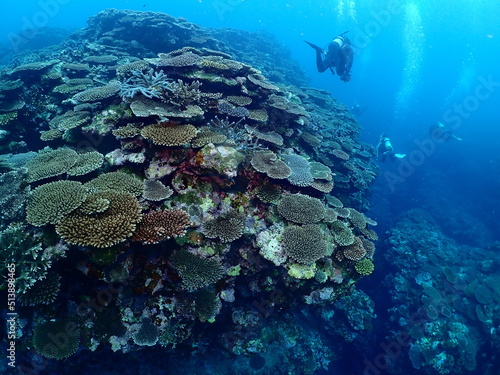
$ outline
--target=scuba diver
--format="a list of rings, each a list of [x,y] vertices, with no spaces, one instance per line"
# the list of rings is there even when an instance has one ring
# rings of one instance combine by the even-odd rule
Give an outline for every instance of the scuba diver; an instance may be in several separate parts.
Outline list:
[[[376,148],[377,150],[377,157],[380,161],[385,162],[387,155],[393,161],[404,158],[407,154],[400,154],[394,153],[393,148],[393,147],[389,138],[384,134],[382,134]]]
[[[435,141],[440,143],[449,141],[451,138],[455,139],[459,141],[462,141],[462,139],[454,135],[452,131],[446,128],[445,125],[440,122],[439,122],[432,124],[429,130],[429,136]]]
[[[351,112],[356,116],[358,117],[361,116],[368,107],[368,105],[366,105],[363,107],[356,101],[351,108]]]
[[[334,38],[324,49],[323,49],[318,46],[306,41],[304,41],[316,51],[316,63],[319,74],[329,69],[333,74],[337,73],[342,81],[346,82],[350,80],[351,77],[350,72],[353,62],[353,56],[354,52],[352,43],[350,41],[345,35],[348,31],[347,31]]]

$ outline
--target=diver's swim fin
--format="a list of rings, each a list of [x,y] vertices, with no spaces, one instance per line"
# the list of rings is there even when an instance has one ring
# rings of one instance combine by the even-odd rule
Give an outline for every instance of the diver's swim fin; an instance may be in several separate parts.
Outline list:
[[[395,157],[399,159],[401,159],[405,157],[407,155],[405,154],[394,154]]]
[[[323,50],[322,48],[309,42],[305,41],[304,42],[306,43],[314,49],[319,52],[322,52]]]

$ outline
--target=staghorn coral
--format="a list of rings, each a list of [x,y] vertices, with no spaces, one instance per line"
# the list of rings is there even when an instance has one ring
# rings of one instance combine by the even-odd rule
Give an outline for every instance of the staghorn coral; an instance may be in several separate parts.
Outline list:
[[[308,224],[301,227],[293,225],[286,228],[283,234],[283,245],[286,255],[300,264],[312,264],[326,255],[327,248],[326,243],[323,238],[324,236],[320,227],[315,224]]]
[[[144,184],[142,180],[140,180],[132,175],[119,171],[115,172],[111,172],[102,174],[86,183],[85,185],[86,187],[95,191],[100,191],[113,190],[119,192],[123,192],[128,193],[132,195],[137,196],[142,194],[144,189]]]
[[[88,190],[82,183],[75,181],[60,180],[42,185],[33,190],[29,198],[26,208],[26,219],[29,224],[36,226],[42,226],[48,224],[56,224],[66,215],[78,208],[86,199],[88,194]]]
[[[319,199],[298,193],[296,194],[286,196],[281,199],[277,207],[279,214],[289,221],[300,224],[309,224],[316,223],[324,219],[325,213],[325,209],[323,204]]]
[[[189,105],[199,102],[202,97],[202,93],[199,88],[200,88],[202,84],[200,81],[196,80],[190,83],[186,83],[180,79],[170,85],[169,90],[168,100],[171,104],[182,107],[186,107]]]
[[[2,173],[0,173],[0,227],[4,228],[9,224],[15,221],[21,221],[24,215],[25,209],[26,198],[29,187],[25,187],[25,180],[27,176],[27,169],[22,167],[15,170]],[[13,165],[9,159],[9,166]]]
[[[0,272],[5,275],[9,264],[16,263],[16,291],[19,295],[27,291],[36,281],[43,278],[46,274],[51,265],[50,254],[44,250],[37,237],[24,225],[20,223],[12,223],[5,229],[0,232],[0,263]]]
[[[26,163],[25,166],[28,170],[28,176],[27,181],[30,183],[38,181],[43,179],[57,176],[65,173],[78,162],[78,155],[74,150],[67,148],[60,148],[55,150],[49,149],[45,149],[39,152],[38,155]]]
[[[39,354],[47,358],[61,360],[71,356],[77,351],[80,341],[80,331],[77,325],[73,320],[67,319],[60,319],[39,324],[35,327],[33,337],[33,343],[36,350]]]
[[[186,228],[190,225],[189,215],[185,211],[178,209],[169,209],[171,210],[156,211],[150,212],[143,215],[142,220],[138,225],[136,230],[131,238],[131,241],[141,242],[144,244],[156,244],[164,240],[173,237],[184,236]]]
[[[178,272],[182,279],[182,283],[184,288],[190,291],[200,289],[216,282],[224,276],[224,269],[216,260],[203,258],[197,256],[185,250],[179,250],[171,257],[172,265]]]
[[[120,83],[119,94],[123,99],[132,98],[139,94],[150,99],[155,98],[161,98],[170,87],[170,79],[165,75],[163,71],[156,72],[152,69],[150,69],[146,72],[139,70],[133,70],[129,72],[131,76],[127,78],[124,82]]]
[[[104,156],[100,153],[96,151],[89,151],[82,153],[78,154],[77,162],[66,172],[70,176],[79,176],[87,174],[100,168],[104,160]]]
[[[141,134],[145,139],[151,140],[152,144],[171,147],[177,146],[181,146],[191,141],[196,136],[196,128],[192,125],[188,124],[184,125],[178,125],[171,123],[165,122],[146,126],[142,129]]]
[[[56,230],[58,234],[70,244],[85,246],[91,246],[101,248],[109,247],[117,244],[123,242],[132,235],[136,228],[136,224],[141,220],[141,209],[137,200],[132,195],[125,193],[108,190],[96,193],[95,197],[109,200],[109,207],[103,212],[89,215],[79,210],[77,210],[66,216],[56,225]]]
[[[234,210],[215,218],[208,219],[203,222],[203,227],[206,237],[211,238],[219,238],[223,243],[227,242],[231,242],[241,237],[244,231],[245,225],[244,221],[245,215]]]
[[[18,300],[22,306],[33,306],[45,304],[45,305],[52,304],[55,300],[59,292],[60,288],[60,276],[54,272],[49,271],[46,276],[42,279],[37,280],[31,287],[21,294],[17,295]]]
[[[160,201],[164,200],[168,198],[173,195],[173,190],[157,180],[145,180],[144,185],[144,192],[143,197],[148,200],[155,201]]]

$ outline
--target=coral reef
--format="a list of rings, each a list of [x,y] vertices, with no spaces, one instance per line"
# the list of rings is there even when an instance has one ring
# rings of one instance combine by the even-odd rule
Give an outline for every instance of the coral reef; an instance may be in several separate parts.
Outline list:
[[[0,95],[9,91],[9,98],[0,109],[5,130],[5,153],[32,151],[19,166],[10,155],[0,181],[7,183],[0,200],[2,208],[12,205],[22,213],[2,209],[2,268],[15,259],[17,266],[17,292],[21,294],[26,315],[20,342],[48,359],[68,358],[83,366],[91,354],[140,351],[147,355],[158,345],[171,357],[205,355],[218,350],[221,365],[233,361],[243,375],[252,367],[264,373],[280,373],[285,358],[288,374],[304,374],[327,368],[336,355],[328,334],[309,329],[307,320],[299,317],[301,309],[326,308],[338,301],[347,321],[342,327],[344,340],[367,328],[372,308],[366,297],[355,293],[355,283],[373,270],[375,222],[366,217],[368,188],[377,172],[371,147],[358,141],[359,127],[347,109],[327,93],[303,86],[303,75],[282,46],[266,35],[229,30],[210,30],[163,13],[110,10],[91,16],[88,27],[72,35],[71,39],[40,54],[25,53],[0,74]],[[46,341],[66,329],[72,330],[63,346],[53,348]],[[53,373],[68,373],[69,360],[56,365]],[[485,302],[490,295],[480,288],[476,295]]]
[[[395,329],[405,330],[411,338],[411,345],[406,348],[405,357],[413,368],[423,374],[475,373],[482,370],[478,368],[478,363],[481,359],[480,348],[485,346],[498,347],[494,326],[498,323],[499,301],[498,276],[490,269],[496,256],[487,250],[460,244],[445,235],[437,221],[424,210],[413,209],[400,216],[396,225],[390,231],[387,239],[388,251],[386,255],[388,261],[400,270],[387,276],[387,282],[391,287],[389,291],[394,306],[391,310],[397,323]],[[395,363],[394,372],[401,364]]]

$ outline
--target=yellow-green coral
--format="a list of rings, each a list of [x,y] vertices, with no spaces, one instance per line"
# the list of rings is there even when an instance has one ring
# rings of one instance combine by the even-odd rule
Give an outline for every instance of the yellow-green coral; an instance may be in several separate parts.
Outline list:
[[[290,266],[288,273],[291,277],[293,277],[297,279],[311,279],[315,277],[316,271],[316,264],[314,263],[307,265],[295,263]]]
[[[355,270],[360,274],[366,276],[371,274],[374,270],[374,266],[373,262],[369,259],[364,259],[355,263]]]

